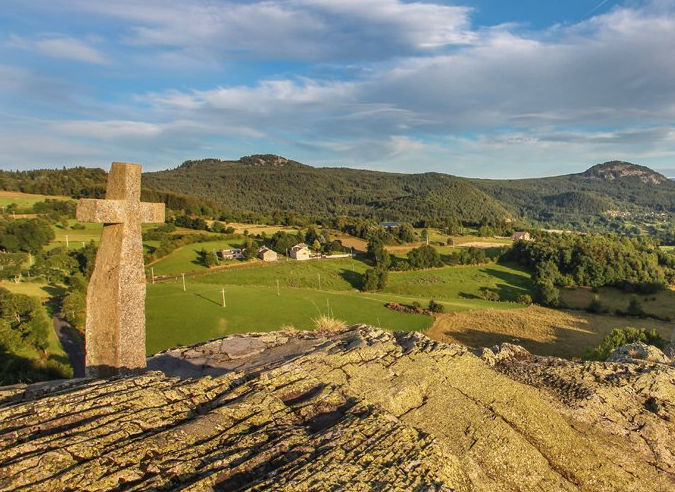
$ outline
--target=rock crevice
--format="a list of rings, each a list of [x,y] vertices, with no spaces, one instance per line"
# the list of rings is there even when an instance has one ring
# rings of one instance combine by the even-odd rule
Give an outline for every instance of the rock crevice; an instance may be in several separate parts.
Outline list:
[[[360,326],[334,333],[294,332],[241,335],[160,353],[147,361],[152,371],[143,375],[103,380],[84,380],[0,389],[0,490],[38,491],[207,490],[248,491],[522,491],[658,491],[675,489],[675,428],[675,367],[647,362],[582,363],[532,355],[517,347],[503,346],[497,355],[485,350],[481,359],[464,347],[435,342],[418,333],[392,333]]]

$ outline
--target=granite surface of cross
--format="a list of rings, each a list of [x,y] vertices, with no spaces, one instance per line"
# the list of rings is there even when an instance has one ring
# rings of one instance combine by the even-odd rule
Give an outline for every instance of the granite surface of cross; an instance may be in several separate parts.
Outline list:
[[[92,377],[102,377],[139,371],[146,367],[145,341],[145,302],[146,284],[144,271],[141,224],[145,222],[164,222],[164,203],[141,203],[141,165],[113,162],[108,178],[105,200],[91,199],[82,199],[77,203],[77,221],[103,223],[103,229],[94,269],[88,288],[85,337],[86,351],[86,374]]]

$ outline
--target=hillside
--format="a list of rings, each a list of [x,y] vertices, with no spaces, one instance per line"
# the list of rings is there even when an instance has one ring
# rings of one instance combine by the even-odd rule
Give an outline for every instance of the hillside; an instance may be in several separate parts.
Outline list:
[[[381,220],[417,221],[422,217],[438,217],[455,216],[468,221],[479,221],[483,216],[491,220],[502,220],[510,215],[502,205],[476,188],[466,180],[438,173],[401,174],[342,168],[316,168],[276,156],[267,155],[246,157],[236,161],[222,161],[214,159],[187,162],[175,169],[144,174],[144,187],[196,196],[213,200],[230,210],[247,211],[269,214],[275,211],[288,211],[308,216],[329,217],[344,215],[371,217]]]
[[[610,217],[628,214],[628,221],[639,219],[646,224],[657,214],[664,225],[675,213],[675,182],[646,167],[620,161],[612,161],[596,165],[584,172],[554,177],[508,180],[469,179],[438,173],[406,174],[342,168],[317,168],[275,155],[252,155],[233,161],[215,159],[189,160],[174,169],[143,174],[144,200],[163,201],[172,209],[222,209],[235,214],[289,212],[316,218],[328,218],[345,215],[383,220],[408,221],[453,216],[463,221],[476,223],[485,218],[494,222],[508,218],[555,227],[583,230],[592,223],[596,231],[607,230]],[[42,170],[18,172],[0,171],[0,189],[6,190],[74,196],[101,196],[104,185],[105,171],[82,168],[58,170]]]
[[[551,223],[563,222],[587,214],[597,215],[607,211],[622,211],[640,214],[659,213],[675,214],[675,183],[664,176],[646,167],[619,161],[613,161],[593,166],[585,172],[553,177],[511,180],[494,180],[472,179],[472,184],[501,203],[517,216],[530,218],[534,220]]]
[[[435,342],[420,334],[388,332],[361,326],[341,332],[281,332],[232,336],[191,347],[173,349],[149,359],[149,374],[106,380],[76,380],[0,390],[0,490],[197,491],[333,491],[444,492],[533,491],[654,492],[674,489],[675,413],[674,368],[666,364],[642,361],[605,363],[579,362],[536,356],[509,344],[482,352],[480,358],[461,346]]]

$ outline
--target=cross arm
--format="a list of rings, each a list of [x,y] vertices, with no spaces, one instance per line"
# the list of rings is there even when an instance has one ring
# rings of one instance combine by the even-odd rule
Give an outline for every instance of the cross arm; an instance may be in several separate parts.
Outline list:
[[[141,202],[141,221],[145,223],[163,223],[165,220],[165,204],[161,203],[155,203]]]
[[[125,222],[126,218],[125,204],[124,200],[107,200],[91,199],[80,199],[77,204],[76,213],[76,219],[81,222],[110,223],[120,223]]]

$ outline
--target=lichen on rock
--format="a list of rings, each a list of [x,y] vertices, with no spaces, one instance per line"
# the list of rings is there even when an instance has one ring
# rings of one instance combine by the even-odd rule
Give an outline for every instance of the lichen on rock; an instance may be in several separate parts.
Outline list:
[[[169,350],[148,359],[152,371],[140,376],[102,380],[79,380],[0,391],[0,490],[63,491],[89,490],[358,491],[650,491],[675,490],[675,450],[675,367],[644,361],[625,363],[576,362],[536,356],[519,347],[505,345],[483,352],[484,361],[464,347],[433,341],[418,333],[391,333],[361,325],[340,332],[283,332],[232,336],[194,346]]]

